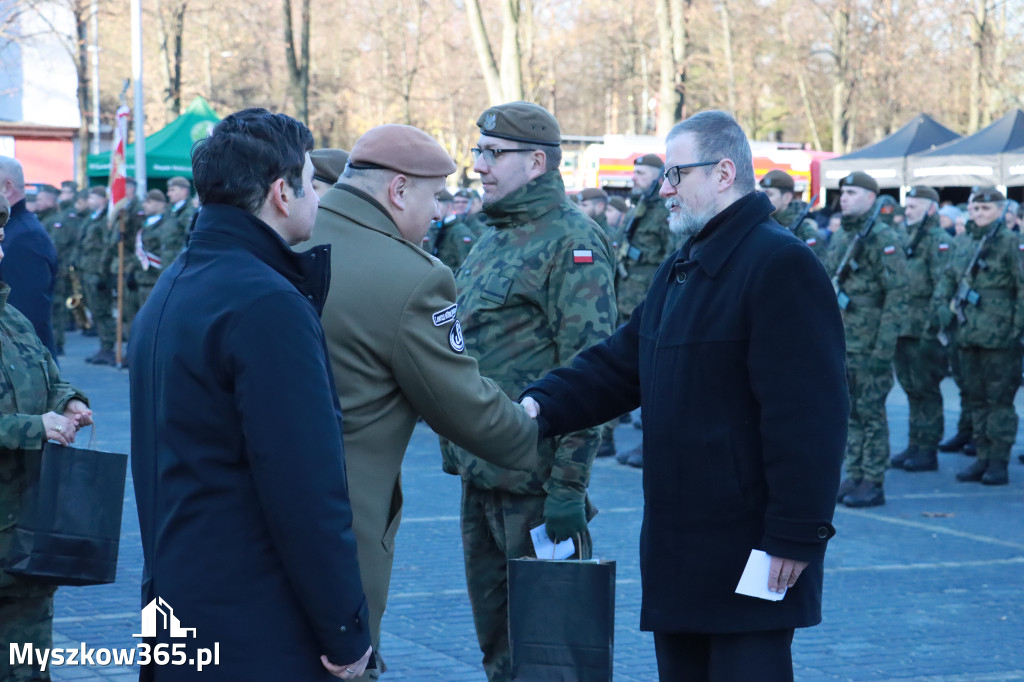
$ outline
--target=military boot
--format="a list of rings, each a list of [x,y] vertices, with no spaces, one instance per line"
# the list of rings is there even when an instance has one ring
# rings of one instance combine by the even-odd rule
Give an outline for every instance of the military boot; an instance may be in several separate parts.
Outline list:
[[[881,483],[872,482],[865,479],[861,481],[855,490],[843,498],[843,504],[849,507],[854,508],[880,506],[885,504],[885,500],[883,487]]]
[[[935,450],[926,451],[922,450],[918,450],[913,456],[904,461],[902,469],[909,472],[934,471],[938,470],[937,454]]]
[[[635,468],[643,468],[643,450],[641,445],[630,452],[626,464]]]
[[[938,450],[941,452],[959,452],[971,439],[970,434],[958,432],[953,436],[938,445]]]
[[[963,482],[980,482],[987,469],[989,464],[987,460],[976,460],[968,467],[962,470],[956,474],[956,480]]]
[[[862,479],[844,478],[840,485],[837,494],[837,503],[842,503],[845,496],[853,492],[860,484]]]
[[[632,449],[618,452],[615,457],[617,462],[624,465],[628,464],[631,457],[635,454],[642,458],[642,444]]]
[[[113,350],[101,350],[91,358],[92,364],[99,365],[116,366],[116,357]]]
[[[608,433],[602,440],[602,442],[595,456],[597,458],[612,457],[616,455],[616,449],[613,437]]]
[[[992,486],[1003,485],[1007,485],[1009,481],[1008,476],[1008,462],[1001,460],[989,460],[987,469],[981,478],[982,484]]]
[[[905,450],[894,456],[890,459],[889,464],[890,468],[899,469],[904,468],[904,465],[907,460],[913,458],[918,452],[916,445],[909,445]]]
[[[965,443],[962,449],[962,453],[968,456],[972,457],[977,456],[977,445],[973,440],[969,440],[967,443]]]

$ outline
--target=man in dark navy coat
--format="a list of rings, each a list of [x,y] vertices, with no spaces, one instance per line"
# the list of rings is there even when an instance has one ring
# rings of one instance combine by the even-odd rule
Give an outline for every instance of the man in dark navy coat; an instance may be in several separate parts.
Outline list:
[[[144,552],[143,607],[154,601],[194,635],[181,637],[160,627],[152,644],[184,645],[186,659],[198,659],[198,648],[219,651],[219,664],[203,669],[201,679],[231,682],[350,679],[362,674],[371,656],[366,604],[360,579],[345,472],[340,414],[319,316],[329,285],[329,246],[295,254],[289,247],[310,237],[318,205],[309,153],[314,141],[307,128],[290,117],[249,108],[224,118],[192,151],[195,184],[203,205],[187,248],[161,277],[136,319],[129,350],[132,422],[132,467]],[[142,679],[196,680],[196,668],[187,665],[145,666]]]
[[[598,424],[642,406],[645,510],[640,543],[643,598],[640,629],[653,631],[661,681],[792,680],[791,644],[794,628],[816,625],[821,619],[822,571],[846,437],[848,410],[843,326],[829,278],[811,250],[769,217],[774,209],[764,194],[755,192],[750,147],[738,124],[724,112],[703,112],[674,127],[668,138],[666,172],[660,195],[668,200],[672,230],[688,239],[659,269],[646,299],[610,339],[581,352],[569,368],[557,369],[526,389],[522,403],[537,416],[542,435],[550,436]],[[754,548],[772,557],[764,586],[775,594],[789,588],[780,602],[734,593],[745,565]]]

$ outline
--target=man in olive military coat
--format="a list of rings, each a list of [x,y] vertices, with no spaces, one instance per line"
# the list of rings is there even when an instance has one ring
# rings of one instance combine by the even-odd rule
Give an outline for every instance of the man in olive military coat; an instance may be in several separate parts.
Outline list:
[[[434,139],[419,129],[403,125],[385,125],[370,130],[354,144],[348,166],[337,184],[323,195],[311,242],[330,244],[332,281],[322,318],[342,411],[347,470],[360,568],[368,603],[371,643],[378,652],[381,620],[386,605],[396,537],[402,511],[401,464],[417,419],[420,415],[437,433],[495,463],[515,469],[532,469],[536,462],[537,430],[526,414],[491,381],[480,377],[477,361],[465,352],[455,295],[455,282],[451,270],[418,247],[432,220],[439,218],[436,197],[444,189],[445,177],[457,169],[454,162]]]

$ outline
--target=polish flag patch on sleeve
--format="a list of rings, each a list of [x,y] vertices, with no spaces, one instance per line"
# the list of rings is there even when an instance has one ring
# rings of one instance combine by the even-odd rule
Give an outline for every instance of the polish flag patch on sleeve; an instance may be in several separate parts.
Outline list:
[[[949,247],[949,243],[941,243],[937,246],[940,252],[948,251]]]
[[[573,251],[573,263],[578,264],[592,263],[594,262],[592,249],[577,249]]]
[[[894,254],[896,250],[895,246],[891,245],[884,247],[883,252],[885,255],[889,255]]]
[[[808,246],[814,246],[817,244],[817,240],[814,236],[810,238],[806,239],[805,242]]]

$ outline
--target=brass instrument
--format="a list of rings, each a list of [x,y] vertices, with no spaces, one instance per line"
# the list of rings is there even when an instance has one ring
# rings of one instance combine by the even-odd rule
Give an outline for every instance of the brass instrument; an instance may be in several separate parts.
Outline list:
[[[68,272],[71,288],[71,295],[66,298],[65,305],[67,309],[72,311],[76,325],[81,329],[85,330],[92,326],[83,304],[84,296],[83,289],[80,278],[74,266],[68,266]]]

